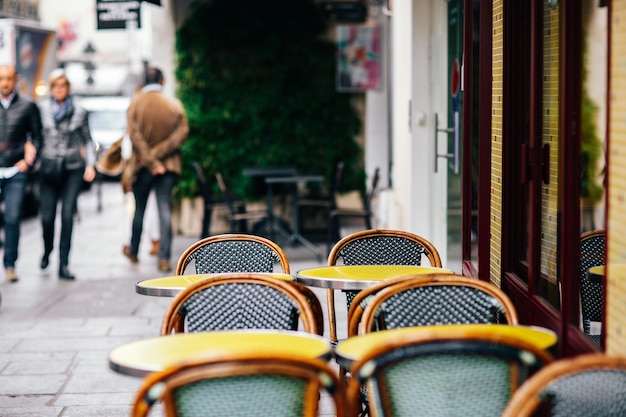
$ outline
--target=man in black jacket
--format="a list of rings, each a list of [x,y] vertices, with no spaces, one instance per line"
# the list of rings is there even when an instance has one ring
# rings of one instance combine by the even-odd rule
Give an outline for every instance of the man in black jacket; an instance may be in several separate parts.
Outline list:
[[[41,143],[42,132],[40,115],[37,105],[27,97],[19,95],[15,89],[19,77],[13,65],[0,65],[0,191],[4,195],[5,208],[4,214],[5,244],[4,257],[3,261],[6,273],[6,279],[11,282],[16,282],[18,277],[15,271],[15,265],[18,255],[18,248],[22,207],[29,171],[35,161],[36,155]]]

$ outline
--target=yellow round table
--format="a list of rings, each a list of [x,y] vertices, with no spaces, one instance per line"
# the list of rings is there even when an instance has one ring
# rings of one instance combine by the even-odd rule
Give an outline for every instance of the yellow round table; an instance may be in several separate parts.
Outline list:
[[[308,286],[346,290],[361,290],[374,285],[383,280],[404,276],[422,274],[450,274],[451,271],[443,268],[419,266],[381,265],[340,265],[336,266],[330,266],[307,269],[298,271],[296,275],[296,281]]]
[[[599,266],[595,266],[588,269],[588,275],[589,281],[596,283],[602,283],[603,278],[605,274],[605,267],[606,266],[603,265]]]
[[[484,332],[494,333],[504,336],[517,338],[544,350],[548,350],[556,344],[558,339],[554,332],[545,328],[533,326],[502,325],[490,324],[461,324],[459,325],[445,325],[410,327],[374,332],[352,337],[338,343],[335,350],[335,358],[342,367],[349,369],[354,362],[362,358],[369,352],[379,347],[395,341],[397,342],[420,335],[425,337],[443,335],[451,331],[464,330],[471,333]]]
[[[125,375],[143,377],[152,372],[156,372],[187,359],[201,357],[219,357],[229,353],[236,353],[249,351],[257,353],[298,355],[309,358],[321,358],[327,360],[331,358],[331,349],[329,341],[322,337],[308,333],[292,331],[258,330],[245,330],[241,331],[226,331],[187,333],[182,333],[145,339],[122,345],[112,350],[109,355],[109,365],[112,370]]]
[[[172,276],[138,281],[135,286],[136,293],[144,295],[167,297],[174,297],[184,289],[190,285],[198,281],[216,276],[228,275],[228,273],[221,273],[219,274],[201,274]],[[280,273],[265,273],[262,275],[267,275],[277,279],[286,280],[291,280],[295,279],[292,275]]]

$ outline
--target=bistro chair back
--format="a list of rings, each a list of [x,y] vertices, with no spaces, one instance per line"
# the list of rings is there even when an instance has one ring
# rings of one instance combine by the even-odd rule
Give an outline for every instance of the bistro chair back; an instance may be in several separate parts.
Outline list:
[[[317,297],[309,288],[295,282],[285,281],[262,274],[241,273],[219,275],[208,279],[195,282],[178,294],[168,309],[162,322],[160,335],[168,335],[172,333],[226,330],[255,329],[296,330],[301,326],[304,332],[323,335],[323,318],[321,306]]]
[[[367,353],[357,361],[351,369],[351,377],[348,383],[348,396],[354,416],[362,412],[362,386],[366,387],[369,416],[376,417],[408,416],[412,415],[456,417],[472,416],[476,417],[499,416],[509,401],[512,393],[531,375],[543,366],[553,360],[550,354],[527,341],[511,334],[500,333],[495,329],[467,330],[456,328],[443,331],[408,333]]]
[[[580,261],[579,279],[581,311],[583,330],[590,338],[600,346],[601,340],[601,334],[592,333],[591,322],[603,322],[603,317],[604,304],[603,285],[599,282],[594,282],[589,279],[588,272],[589,268],[605,264],[606,250],[606,234],[604,230],[596,230],[583,233],[580,240]]]
[[[224,234],[205,238],[189,246],[180,257],[177,264],[175,274],[183,275],[189,264],[194,261],[196,274],[239,272],[248,272],[269,273],[274,272],[275,265],[279,263],[280,272],[289,274],[290,270],[287,258],[283,250],[274,242],[261,236],[237,234]]]
[[[354,233],[337,242],[330,252],[328,259],[328,265],[333,266],[341,263],[347,265],[407,265],[420,266],[425,258],[432,267],[442,267],[441,257],[433,244],[423,237],[410,233],[397,230],[372,229]],[[331,340],[336,341],[336,327],[334,293],[333,289],[327,289],[328,314]],[[348,311],[357,291],[345,291]]]
[[[359,324],[361,327],[361,333],[405,327],[454,324],[518,324],[518,317],[513,303],[501,289],[490,283],[458,275],[433,274],[402,277],[388,281],[362,291],[355,296],[348,315],[349,321],[348,335],[353,336],[359,334]]]
[[[332,368],[320,359],[306,359],[298,357],[281,357],[250,353],[225,353],[223,357],[192,360],[148,376],[136,393],[132,413],[132,417],[146,417],[154,403],[161,402],[166,417],[238,417],[261,416],[286,417],[318,417],[321,394],[327,394],[334,404],[336,417],[345,417],[345,391]]]
[[[601,353],[583,355],[569,359],[563,359],[553,363],[543,369],[527,381],[516,391],[501,417],[527,417],[532,416],[555,417],[582,417],[591,416],[598,417],[621,416],[626,415],[626,358],[613,358]]]

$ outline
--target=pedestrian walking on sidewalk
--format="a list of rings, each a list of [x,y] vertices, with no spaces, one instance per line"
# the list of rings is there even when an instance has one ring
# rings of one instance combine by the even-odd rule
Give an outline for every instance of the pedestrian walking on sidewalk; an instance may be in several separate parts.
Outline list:
[[[41,101],[40,106],[44,134],[38,171],[40,183],[41,204],[40,209],[43,233],[44,251],[40,265],[41,269],[46,269],[49,264],[49,258],[54,246],[55,222],[58,201],[62,202],[61,215],[61,231],[59,245],[59,279],[74,280],[75,277],[68,268],[73,227],[78,197],[84,182],[92,182],[95,177],[95,147],[90,135],[86,110],[76,103],[70,93],[71,89],[70,83],[63,68],[51,71],[49,78],[50,97]]]
[[[15,268],[18,252],[22,208],[26,186],[28,179],[28,172],[35,162],[38,150],[41,144],[41,122],[39,110],[36,104],[25,96],[19,94],[15,89],[19,76],[14,65],[0,65],[0,111],[2,115],[0,122],[0,188],[5,204],[4,218],[5,244],[3,262],[6,273],[6,279],[11,282],[16,282],[18,278]]]
[[[153,188],[156,195],[160,226],[160,243],[157,266],[159,271],[167,272],[172,270],[170,262],[172,237],[172,211],[171,198],[173,189],[182,170],[180,147],[188,135],[188,123],[182,103],[177,99],[166,97],[162,91],[164,80],[162,72],[156,67],[147,67],[145,75],[145,85],[133,99],[128,110],[128,129],[133,147],[133,151],[122,177],[122,181],[132,185],[132,191],[135,198],[135,210],[132,226],[130,244],[123,247],[123,253],[133,263],[138,262],[137,254],[143,229],[144,214],[150,192]]]

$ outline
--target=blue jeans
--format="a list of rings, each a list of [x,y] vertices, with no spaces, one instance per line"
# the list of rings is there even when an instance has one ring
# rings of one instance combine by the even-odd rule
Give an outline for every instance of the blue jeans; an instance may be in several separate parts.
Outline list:
[[[171,255],[172,227],[172,214],[171,197],[173,189],[178,179],[178,175],[168,170],[165,174],[153,176],[145,167],[138,172],[136,180],[133,185],[132,189],[135,199],[135,211],[132,226],[132,231],[129,250],[133,254],[137,255],[143,228],[143,221],[149,195],[152,188],[154,187],[157,204],[160,228],[160,246],[158,259],[164,259],[169,260]]]
[[[40,208],[44,246],[44,252],[46,256],[52,252],[54,243],[55,225],[55,221],[58,201],[60,200],[62,205],[61,212],[61,231],[59,247],[60,261],[60,266],[68,266],[74,220],[74,216],[76,212],[77,201],[83,182],[83,177],[84,169],[65,170],[59,178],[54,178],[50,179],[45,177],[40,177],[40,184],[41,204]]]
[[[27,173],[19,172],[15,176],[5,179],[0,179],[0,187],[5,204],[4,219],[5,236],[4,265],[5,268],[14,267],[18,256],[18,249],[20,234],[20,227],[22,207],[28,175]]]

